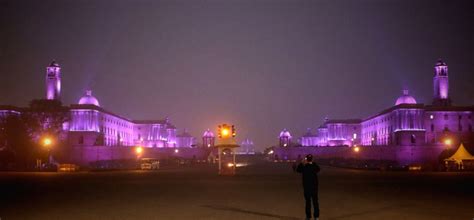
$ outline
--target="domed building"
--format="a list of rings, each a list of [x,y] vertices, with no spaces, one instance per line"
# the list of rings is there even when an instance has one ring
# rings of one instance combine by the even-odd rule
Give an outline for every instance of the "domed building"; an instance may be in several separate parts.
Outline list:
[[[409,95],[409,90],[403,90],[403,95],[399,97],[396,101],[395,105],[406,104],[417,104],[417,103],[414,97]]]
[[[279,138],[280,142],[280,147],[286,147],[291,145],[291,139],[292,137],[289,131],[286,128],[284,129],[280,132]]]
[[[96,97],[92,96],[92,92],[91,90],[87,90],[85,96],[81,97],[81,98],[78,103],[80,105],[91,105],[100,106],[98,99]]]
[[[202,138],[203,146],[204,147],[213,147],[215,144],[215,137],[213,133],[213,132],[210,131],[210,129],[207,129],[203,134]]]
[[[446,63],[440,59],[434,64],[433,89],[433,101],[429,104],[424,104],[418,103],[414,97],[410,95],[408,90],[403,90],[403,94],[395,100],[395,105],[371,115],[363,119],[347,119],[325,120],[323,124],[317,129],[317,133],[314,138],[312,133],[308,132],[301,137],[301,142],[302,146],[352,146],[356,145],[369,146],[420,146],[440,144],[448,137],[455,140],[456,144],[463,142],[463,143],[474,142],[474,106],[453,106],[449,93],[449,80],[448,67]],[[287,146],[291,137],[288,132],[285,130],[280,133],[280,146]],[[315,144],[312,140],[316,140]]]

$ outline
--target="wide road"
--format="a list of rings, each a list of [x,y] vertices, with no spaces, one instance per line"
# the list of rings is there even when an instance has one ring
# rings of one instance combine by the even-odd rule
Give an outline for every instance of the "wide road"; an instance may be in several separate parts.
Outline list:
[[[0,173],[0,216],[1,220],[16,219],[227,219],[304,219],[304,202],[299,175],[292,172],[289,164],[279,164],[269,163],[240,168],[237,176],[216,176],[214,168],[203,166],[155,171],[96,172],[66,173]],[[364,171],[322,167],[320,178],[320,191],[321,219],[372,219],[376,220],[389,219],[443,219],[470,220],[474,218],[474,173],[433,173]]]

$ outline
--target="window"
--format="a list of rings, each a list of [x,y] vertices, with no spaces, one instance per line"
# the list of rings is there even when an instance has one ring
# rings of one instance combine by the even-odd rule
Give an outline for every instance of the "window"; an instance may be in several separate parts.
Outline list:
[[[411,136],[411,143],[414,144],[416,143],[416,137],[413,133]]]
[[[434,132],[434,124],[431,124],[431,132]]]
[[[84,136],[80,136],[78,141],[78,145],[79,144],[81,145],[84,144]]]

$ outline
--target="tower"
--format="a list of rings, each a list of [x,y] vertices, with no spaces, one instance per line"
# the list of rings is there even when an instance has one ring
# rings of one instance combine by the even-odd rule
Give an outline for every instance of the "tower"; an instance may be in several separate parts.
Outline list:
[[[61,82],[61,69],[59,65],[56,61],[53,60],[50,65],[45,69],[47,69],[46,80],[46,99],[49,100],[60,100]]]
[[[214,134],[209,130],[211,129],[207,129],[204,133],[202,137],[203,147],[214,147],[215,143],[215,138]]]
[[[284,130],[280,132],[279,139],[279,146],[282,147],[289,147],[291,144],[291,139],[292,137],[290,133],[287,129],[284,129]]]
[[[451,103],[451,101],[449,97],[449,87],[448,68],[447,64],[440,59],[439,59],[436,64],[434,68],[435,70],[433,80],[433,89],[434,93],[433,100],[433,105],[449,106]]]

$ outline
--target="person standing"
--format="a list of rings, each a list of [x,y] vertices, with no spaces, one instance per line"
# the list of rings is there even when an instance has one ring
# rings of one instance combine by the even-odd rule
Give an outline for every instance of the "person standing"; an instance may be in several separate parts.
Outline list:
[[[311,219],[311,203],[313,206],[314,211],[313,215],[315,219],[319,219],[319,215],[318,188],[318,174],[321,168],[317,164],[313,162],[313,156],[309,153],[297,167],[296,171],[302,174],[302,180],[303,184],[304,196],[306,204],[305,207],[306,219]]]

